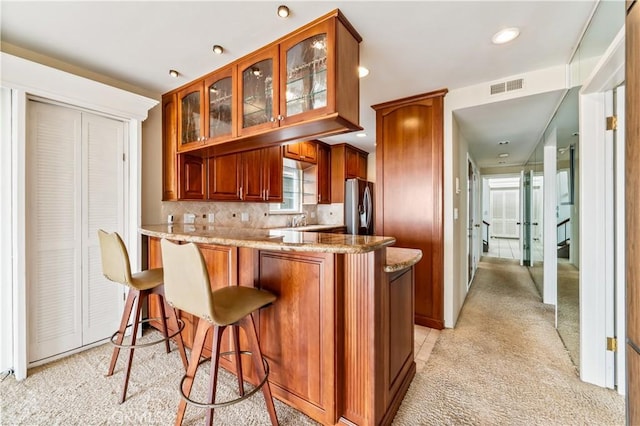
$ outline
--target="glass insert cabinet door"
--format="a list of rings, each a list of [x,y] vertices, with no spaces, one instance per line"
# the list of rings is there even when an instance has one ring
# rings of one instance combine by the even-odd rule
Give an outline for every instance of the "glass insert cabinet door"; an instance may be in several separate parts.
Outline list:
[[[322,33],[307,38],[287,50],[286,57],[286,108],[285,115],[289,116],[320,108],[327,106],[327,33]]]
[[[181,91],[179,94],[180,103],[179,104],[179,123],[180,127],[179,132],[181,145],[202,140],[203,135],[202,97],[202,83]]]
[[[206,88],[208,99],[208,134],[210,139],[228,136],[232,134],[233,120],[233,84],[232,77],[230,76],[211,81],[209,79],[206,84]]]
[[[268,123],[273,123],[276,119],[277,112],[274,109],[274,84],[273,80],[274,58],[268,58],[257,62],[253,63],[243,69],[242,74],[242,128],[244,129]]]

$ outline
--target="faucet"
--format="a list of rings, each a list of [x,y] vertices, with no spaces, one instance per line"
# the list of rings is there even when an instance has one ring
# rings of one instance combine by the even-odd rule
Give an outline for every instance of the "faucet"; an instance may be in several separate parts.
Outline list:
[[[298,216],[294,216],[291,223],[292,225],[292,227],[305,226],[306,224],[306,215],[304,214],[302,214]]]

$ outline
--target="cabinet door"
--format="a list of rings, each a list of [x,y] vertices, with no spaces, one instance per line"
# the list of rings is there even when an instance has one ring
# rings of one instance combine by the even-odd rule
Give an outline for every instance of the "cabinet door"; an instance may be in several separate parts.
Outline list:
[[[358,156],[358,172],[357,177],[361,178],[362,179],[367,180],[367,155],[362,153],[361,152]]]
[[[295,160],[300,160],[301,152],[301,147],[302,149],[301,143],[292,143],[284,146],[284,157],[289,158]]]
[[[331,162],[330,147],[323,145],[318,145],[317,172],[318,198],[318,204],[331,204]]]
[[[206,143],[210,144],[230,139],[236,135],[234,125],[237,119],[234,101],[234,97],[235,88],[233,80],[233,68],[230,67],[207,77],[204,83],[205,104],[207,113],[205,115]]]
[[[237,201],[241,199],[241,173],[240,154],[231,154],[227,155],[219,156],[207,159],[208,176],[208,199],[222,201]]]
[[[204,115],[203,113],[204,87],[201,79],[193,84],[179,91],[177,95],[178,99],[178,109],[177,113],[178,119],[178,152],[186,150],[203,143],[204,137]]]
[[[177,95],[173,93],[162,97],[162,114],[163,132],[162,136],[163,150],[163,201],[177,200],[178,196],[177,185],[178,181],[177,176],[177,159],[176,155],[177,149]]]
[[[278,47],[274,46],[260,51],[244,60],[238,64],[239,88],[239,97],[238,102],[239,106],[238,135],[244,135],[262,132],[279,126],[279,113],[277,100],[279,95],[277,62],[278,58]]]
[[[353,149],[347,148],[345,154],[346,178],[354,178],[358,177],[359,173],[359,153]]]
[[[204,199],[204,185],[205,181],[204,172],[204,163],[202,158],[196,156],[185,154],[179,155],[179,180],[178,185],[179,195],[178,193],[179,199]]]
[[[280,105],[281,113],[285,116],[284,124],[293,124],[313,117],[331,112],[335,109],[335,100],[333,94],[334,83],[335,47],[335,20],[327,20],[283,41],[280,45],[280,51],[281,93],[283,94]]]
[[[317,161],[317,142],[313,141],[300,142],[300,159],[303,161],[315,164]]]
[[[274,202],[283,202],[283,161],[282,148],[278,146],[263,149],[262,163],[263,167],[263,179],[265,195],[265,201]]]
[[[265,197],[264,192],[262,161],[262,150],[258,149],[241,153],[242,169],[242,194],[241,199],[244,201],[264,201]]]

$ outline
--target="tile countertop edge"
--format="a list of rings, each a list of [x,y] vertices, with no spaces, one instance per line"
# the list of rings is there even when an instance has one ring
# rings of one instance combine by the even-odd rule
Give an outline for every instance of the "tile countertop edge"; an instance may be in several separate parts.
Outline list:
[[[400,271],[408,268],[419,262],[422,258],[422,251],[418,249],[403,248],[397,247],[387,247],[386,252],[386,264],[384,268],[384,272],[390,273]]]
[[[270,235],[262,230],[255,230],[252,236],[252,231],[245,228],[238,228],[236,233],[233,228],[223,228],[219,233],[205,226],[194,226],[189,230],[185,230],[183,226],[177,225],[170,226],[166,225],[144,225],[139,228],[139,232],[143,235],[159,238],[166,238],[171,240],[207,244],[253,248],[262,250],[281,251],[315,252],[345,254],[359,254],[371,252],[394,244],[396,240],[392,237],[372,236],[361,236],[345,234],[325,234],[315,232],[311,233],[296,231],[283,231]],[[327,241],[319,241],[323,236],[327,237]],[[305,240],[305,235],[310,238]]]

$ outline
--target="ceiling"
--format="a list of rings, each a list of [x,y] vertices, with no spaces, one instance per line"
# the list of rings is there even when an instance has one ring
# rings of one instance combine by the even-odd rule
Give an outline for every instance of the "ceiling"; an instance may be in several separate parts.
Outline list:
[[[214,1],[202,2],[168,1],[153,2],[109,1],[43,2],[2,0],[1,5],[1,38],[4,50],[26,49],[137,87],[141,93],[157,97],[255,50],[336,8],[340,9],[361,35],[360,60],[371,72],[361,80],[360,122],[368,136],[361,138],[352,133],[329,138],[329,142],[347,142],[371,152],[375,151],[375,114],[370,105],[445,88],[451,90],[548,67],[568,63],[595,5],[596,0],[566,1],[342,1],[290,1],[291,16],[287,19],[277,17],[276,10],[281,1]],[[498,165],[500,150],[508,148],[510,155],[505,165],[523,164],[531,153],[563,94],[548,93],[455,111],[461,132],[469,142],[470,151],[479,166]],[[504,45],[492,45],[491,36],[505,27],[519,27],[522,33],[514,42]],[[224,55],[214,55],[211,49],[215,43],[225,47]],[[168,69],[177,69],[181,75],[177,79],[169,76]],[[510,140],[509,146],[496,146],[499,140]]]

